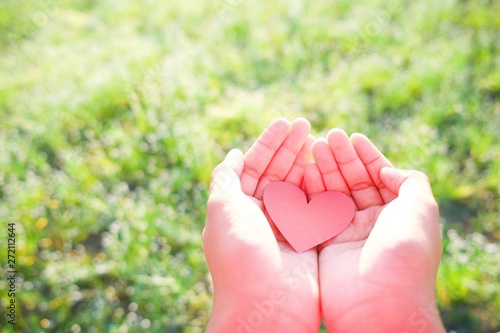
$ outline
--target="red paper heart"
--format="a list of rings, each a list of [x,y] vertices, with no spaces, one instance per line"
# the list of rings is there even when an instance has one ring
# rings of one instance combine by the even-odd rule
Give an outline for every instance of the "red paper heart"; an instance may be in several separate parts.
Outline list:
[[[301,253],[318,245],[328,240],[342,232],[350,223],[354,217],[355,209],[353,201],[349,196],[337,191],[328,191],[317,194],[308,203],[305,195],[301,189],[291,183],[283,182],[273,182],[267,186],[264,192],[263,197],[264,204],[269,215],[277,227],[296,252]]]

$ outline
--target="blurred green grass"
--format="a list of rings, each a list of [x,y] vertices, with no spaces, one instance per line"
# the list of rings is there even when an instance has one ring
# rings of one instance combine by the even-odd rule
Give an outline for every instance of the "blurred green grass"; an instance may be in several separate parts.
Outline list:
[[[22,1],[2,0],[0,10],[0,221],[17,223],[18,305],[17,329],[21,332],[202,332],[209,318],[212,293],[200,241],[210,171],[232,146],[245,151],[268,122],[277,117],[305,116],[312,122],[315,135],[322,136],[333,126],[367,134],[398,167],[418,169],[428,173],[441,208],[444,242],[444,251],[437,289],[440,310],[448,330],[461,333],[500,331],[500,246],[500,142],[500,58],[500,2],[447,0],[438,2],[372,1],[224,1],[188,3],[183,2],[62,0]],[[0,281],[0,307],[8,302],[5,279]],[[13,331],[2,314],[0,325],[5,332]],[[1,252],[0,261],[5,269],[6,253]],[[5,244],[6,231],[0,233],[1,244]]]

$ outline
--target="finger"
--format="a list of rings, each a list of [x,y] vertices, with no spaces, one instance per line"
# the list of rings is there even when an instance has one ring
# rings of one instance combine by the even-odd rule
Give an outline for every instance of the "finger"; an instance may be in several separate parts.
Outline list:
[[[358,156],[349,138],[345,132],[339,129],[334,129],[329,132],[327,139],[339,168],[348,187],[350,189],[351,195],[359,210],[362,210],[375,205],[383,205],[384,203],[377,189],[369,175],[363,163]]]
[[[306,187],[304,179],[302,179],[302,181],[299,187],[300,187],[301,190],[305,193],[306,193]],[[305,170],[304,171],[305,173]]]
[[[381,170],[380,175],[383,182],[391,191],[398,193],[398,197],[392,202],[388,204],[381,213],[365,246],[376,248],[382,243],[394,249],[394,244],[411,244],[409,247],[422,256],[412,256],[411,260],[415,263],[419,262],[423,265],[430,263],[437,269],[441,252],[441,241],[439,221],[439,210],[428,179],[423,172],[402,170],[386,167]]]
[[[331,149],[325,139],[321,139],[316,141],[313,145],[312,150],[313,155],[322,177],[325,188],[329,191],[339,191],[351,197],[350,191],[343,177],[335,160]]]
[[[304,168],[306,163],[310,160],[311,156],[311,146],[314,141],[314,137],[311,135],[309,135],[306,140],[306,141],[301,149],[298,154],[293,165],[285,179],[286,182],[289,182],[299,187],[301,186],[303,180],[304,174]]]
[[[380,171],[380,176],[385,185],[390,191],[398,194],[398,198],[400,197],[409,202],[416,202],[425,204],[428,203],[434,204],[435,200],[432,191],[429,180],[425,174],[419,171],[403,170],[389,167],[385,167]]]
[[[209,191],[209,195],[212,196],[224,193],[242,193],[241,189],[240,176],[243,170],[243,163],[244,165],[243,154],[238,150],[233,148],[226,156],[223,162],[220,163],[214,170],[211,175],[211,179]]]
[[[409,221],[410,228],[405,228],[407,236],[411,238],[417,235],[407,230],[418,230],[418,228],[431,233],[439,223],[439,211],[438,206],[432,192],[429,180],[426,175],[419,171],[403,170],[387,167],[381,170],[380,175],[382,180],[388,188],[398,194],[398,198],[392,202],[398,202],[394,207],[401,211],[397,214],[400,220]],[[385,226],[389,227],[395,223],[390,223]],[[433,221],[437,223],[429,223]]]
[[[254,194],[254,198],[261,199],[265,188],[271,182],[284,180],[292,167],[296,159],[299,152],[307,139],[310,129],[310,124],[305,118],[298,118],[292,122],[290,131],[283,143],[274,156],[272,160],[259,181]]]
[[[304,176],[305,191],[309,201],[314,195],[325,191],[325,188],[321,174],[316,162],[310,161],[305,165]]]
[[[245,155],[244,166],[241,178],[241,185],[242,189],[245,194],[253,196],[258,183],[262,175],[287,136],[290,128],[289,122],[286,119],[280,118],[271,123],[263,132]]]
[[[380,180],[380,170],[385,167],[394,167],[391,163],[366,136],[356,133],[350,136],[350,140],[363,164],[374,184],[377,188],[384,202],[387,203],[391,201],[396,197],[396,193],[391,191],[385,187],[384,183]]]

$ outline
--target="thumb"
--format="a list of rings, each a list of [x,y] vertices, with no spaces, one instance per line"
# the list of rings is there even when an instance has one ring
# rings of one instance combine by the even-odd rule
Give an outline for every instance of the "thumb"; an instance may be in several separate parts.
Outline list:
[[[398,197],[383,208],[365,245],[366,255],[375,258],[391,258],[390,260],[381,260],[398,273],[393,276],[399,276],[398,281],[425,281],[430,285],[434,284],[441,253],[441,239],[439,221],[439,210],[433,195],[429,181],[426,175],[418,171],[402,170],[390,167],[383,167],[380,172],[380,177],[384,185]],[[388,257],[387,253],[393,255]]]
[[[237,149],[232,149],[226,156],[224,160],[215,168],[211,175],[210,192],[210,196],[223,192],[228,192],[232,193],[237,192],[241,192],[241,187],[240,178],[244,164],[244,158],[242,152]]]
[[[390,167],[383,167],[380,172],[380,177],[385,186],[392,192],[396,194],[400,197],[417,198],[421,199],[425,198],[429,198],[433,200],[433,194],[428,177],[423,173],[419,171],[409,170],[403,170]]]
[[[423,220],[439,222],[439,208],[432,192],[431,185],[426,175],[419,171],[394,169],[396,168],[385,167],[380,172],[380,177],[385,186],[391,191],[397,195],[395,204],[408,214],[412,215],[426,217]]]
[[[395,169],[395,168],[386,167],[381,170],[380,175],[382,181],[387,188],[397,194],[397,204],[395,204],[400,213],[399,214],[400,217],[406,216],[419,222],[414,225],[415,228],[419,225],[431,233],[434,224],[438,227],[439,217],[439,209],[436,201],[433,195],[429,180],[425,174],[419,171]],[[436,223],[428,223],[432,221]]]

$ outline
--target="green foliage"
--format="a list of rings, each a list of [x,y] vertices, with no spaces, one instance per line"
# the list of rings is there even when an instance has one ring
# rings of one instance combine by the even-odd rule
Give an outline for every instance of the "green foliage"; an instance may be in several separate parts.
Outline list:
[[[498,273],[500,269],[500,245],[488,242],[485,236],[479,233],[470,233],[463,238],[453,229],[449,229],[444,243],[445,251],[439,273],[439,282],[437,292],[441,307],[444,320],[451,324],[447,327],[461,333],[471,331],[469,326],[473,326],[475,330],[480,330],[484,332],[489,332],[500,325],[500,317],[493,315],[489,317],[488,313],[494,314],[500,306],[500,291],[498,279]],[[477,306],[478,303],[483,304],[482,308]]]
[[[17,328],[21,331],[78,332],[201,332],[209,319],[211,300],[210,280],[200,244],[210,171],[232,146],[245,151],[268,122],[277,117],[307,117],[319,137],[333,127],[367,134],[398,167],[420,169],[428,174],[441,207],[444,233],[444,251],[437,290],[440,307],[447,329],[462,333],[500,331],[499,257],[500,221],[500,145],[497,137],[500,132],[500,87],[498,2],[445,0],[440,2],[368,1],[198,1],[195,5],[182,2],[51,0],[18,2],[5,0],[0,7],[0,222],[17,222],[18,308]],[[0,327],[9,332],[4,316],[0,317]],[[0,302],[3,308],[9,298],[2,292]],[[7,256],[2,250],[0,260],[3,269]],[[0,242],[5,245],[6,231],[1,231]],[[0,290],[5,290],[6,280],[0,280]]]

